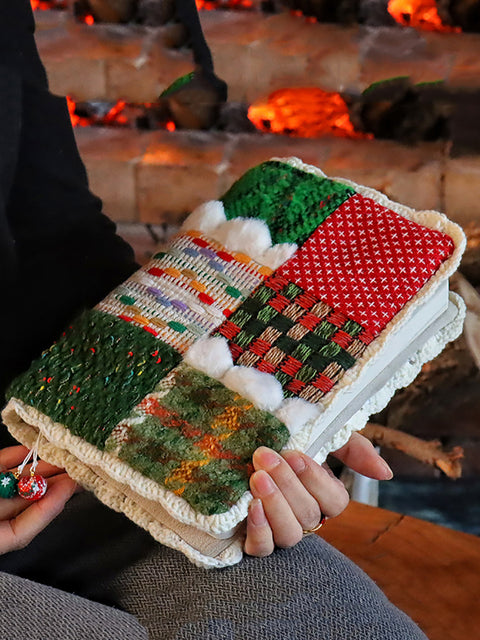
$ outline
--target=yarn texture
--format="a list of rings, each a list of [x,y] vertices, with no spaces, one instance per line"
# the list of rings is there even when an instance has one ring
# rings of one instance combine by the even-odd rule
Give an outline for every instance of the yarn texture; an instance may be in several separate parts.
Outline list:
[[[308,173],[286,163],[275,161],[268,161],[249,170],[229,190],[222,199],[227,219],[239,217],[263,219],[268,225],[274,243],[292,243],[302,244],[318,226],[346,200],[354,193],[353,189],[327,178]]]
[[[251,495],[248,490],[253,453],[261,444],[275,449],[294,448],[306,451],[315,444],[319,461],[346,442],[354,430],[362,428],[369,415],[382,409],[395,391],[413,380],[423,365],[460,333],[465,310],[459,298],[451,295],[444,325],[359,406],[349,404],[351,412],[337,430],[336,420],[345,398],[367,387],[369,367],[380,362],[378,371],[390,374],[392,336],[401,336],[418,308],[426,318],[428,302],[457,267],[466,243],[462,230],[438,212],[414,212],[377,192],[342,179],[328,179],[320,170],[295,159],[274,159],[251,169],[230,188],[220,201],[211,201],[195,209],[173,241],[92,310],[84,312],[40,358],[11,385],[3,420],[16,438],[29,447],[41,432],[38,453],[47,461],[62,467],[106,504],[123,513],[163,543],[181,551],[198,566],[219,567],[237,563],[242,557],[242,537],[238,527],[247,516]]]

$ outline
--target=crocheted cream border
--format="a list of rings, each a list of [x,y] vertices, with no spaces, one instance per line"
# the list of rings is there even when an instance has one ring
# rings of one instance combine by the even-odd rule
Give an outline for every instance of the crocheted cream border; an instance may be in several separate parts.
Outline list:
[[[238,563],[242,559],[243,535],[232,536],[231,541],[225,550],[215,557],[208,556],[190,545],[177,534],[155,518],[133,498],[129,496],[122,486],[129,483],[130,469],[126,464],[120,463],[122,470],[118,468],[118,459],[112,459],[76,436],[72,436],[62,425],[55,423],[35,409],[26,405],[21,400],[11,399],[1,415],[11,434],[20,442],[30,448],[34,446],[39,429],[43,436],[39,442],[38,450],[41,458],[51,464],[64,468],[71,477],[85,488],[93,492],[104,504],[118,512],[123,512],[127,517],[150,533],[157,541],[182,552],[197,566],[208,568],[220,568]]]

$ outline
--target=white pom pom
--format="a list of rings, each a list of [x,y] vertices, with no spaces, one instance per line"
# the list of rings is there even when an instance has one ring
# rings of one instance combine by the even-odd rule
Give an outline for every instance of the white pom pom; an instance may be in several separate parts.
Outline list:
[[[283,400],[283,392],[280,382],[273,376],[250,367],[235,366],[228,370],[222,379],[223,384],[227,387],[253,402],[256,407],[268,411],[273,411],[278,408]]]
[[[205,373],[213,378],[218,379],[222,377],[229,369],[233,367],[233,362],[230,350],[226,339],[222,337],[214,337],[204,338],[196,341],[185,354],[184,359],[189,365]]]
[[[283,243],[281,244],[275,245],[262,254],[258,259],[258,261],[274,270],[278,268],[288,260],[291,258],[298,248],[296,244]]]
[[[209,201],[199,206],[187,217],[182,226],[182,230],[195,230],[207,233],[219,225],[226,221],[223,204],[221,201]]]
[[[236,218],[222,224],[215,229],[214,238],[228,249],[244,253],[252,257],[256,256],[263,253],[271,247],[272,243],[269,229],[263,221],[255,219],[241,218]]]
[[[300,398],[290,398],[285,400],[275,413],[275,415],[289,430],[292,436],[296,434],[309,422],[319,417],[323,411],[323,406],[312,404]]]

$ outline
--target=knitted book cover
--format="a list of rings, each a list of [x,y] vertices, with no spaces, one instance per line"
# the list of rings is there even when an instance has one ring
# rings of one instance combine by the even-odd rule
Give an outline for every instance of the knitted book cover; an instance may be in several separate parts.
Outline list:
[[[460,228],[437,212],[417,212],[388,200],[384,195],[345,180],[328,178],[318,169],[294,159],[268,161],[248,171],[220,200],[206,203],[193,211],[169,246],[91,310],[83,313],[32,366],[12,383],[3,419],[14,437],[31,448],[37,437],[40,457],[65,468],[69,474],[114,509],[122,511],[161,542],[178,549],[199,565],[222,567],[241,559],[242,540],[237,528],[247,515],[252,454],[259,447],[308,449],[332,423],[333,406],[345,408],[348,389],[361,385],[372,366],[391,371],[380,388],[372,390],[368,401],[352,407],[351,419],[339,424],[319,448],[319,461],[348,440],[352,430],[362,428],[370,413],[384,407],[396,389],[412,381],[424,363],[460,334],[464,313],[462,300],[450,293],[451,316],[401,364],[393,364],[392,349],[402,335],[405,344],[417,324],[429,325],[428,306],[458,265],[466,241]]]

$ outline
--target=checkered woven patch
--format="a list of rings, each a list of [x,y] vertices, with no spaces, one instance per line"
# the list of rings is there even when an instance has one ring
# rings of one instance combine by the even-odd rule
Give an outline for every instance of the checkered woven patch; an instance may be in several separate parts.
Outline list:
[[[216,331],[228,339],[235,365],[250,366],[273,375],[281,382],[285,397],[299,397],[310,402],[318,402],[357,360],[372,339],[372,335],[359,324],[284,277],[273,275],[261,285]]]

